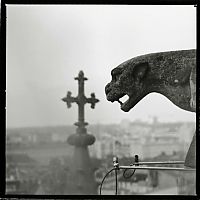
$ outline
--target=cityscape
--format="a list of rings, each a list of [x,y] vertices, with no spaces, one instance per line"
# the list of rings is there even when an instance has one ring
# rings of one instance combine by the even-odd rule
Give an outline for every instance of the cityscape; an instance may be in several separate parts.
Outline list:
[[[70,194],[70,185],[68,177],[68,171],[71,167],[73,151],[73,147],[66,142],[69,135],[75,134],[75,127],[71,126],[59,126],[55,127],[16,128],[7,129],[6,140],[6,194]],[[193,135],[195,131],[195,123],[190,122],[186,123],[181,122],[171,123],[167,123],[159,122],[155,116],[150,124],[139,120],[132,121],[123,120],[118,124],[96,124],[88,126],[88,133],[94,135],[96,139],[95,143],[89,147],[89,153],[91,158],[94,171],[94,175],[97,186],[97,193],[99,193],[99,187],[103,177],[112,165],[112,160],[113,156],[117,156],[121,163],[128,165],[132,163],[135,155],[138,155],[141,161],[159,161],[184,160]],[[120,172],[118,179],[119,183],[118,188],[119,194],[184,194],[184,187],[179,187],[181,182],[177,180],[180,176],[180,172],[167,172],[157,171],[153,172],[146,170],[136,170],[133,178],[125,179]],[[114,194],[115,188],[115,179],[111,176],[105,183],[103,187],[103,194]],[[190,183],[184,183],[191,186],[192,179]]]

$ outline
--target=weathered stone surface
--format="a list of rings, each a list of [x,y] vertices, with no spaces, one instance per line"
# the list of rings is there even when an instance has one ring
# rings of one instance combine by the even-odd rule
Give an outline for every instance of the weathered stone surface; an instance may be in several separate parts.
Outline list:
[[[196,166],[196,134],[194,134],[193,138],[188,151],[185,159],[185,166],[193,168],[197,167]]]
[[[112,81],[106,85],[105,91],[107,96],[107,100],[112,101],[117,101],[123,96],[127,94],[129,96],[129,100],[121,106],[122,110],[127,112],[139,102],[143,97],[152,92],[156,92],[164,95],[165,96],[176,105],[182,109],[194,112],[195,111],[190,105],[190,100],[191,96],[190,91],[190,77],[192,69],[195,68],[196,70],[196,50],[183,50],[181,51],[176,51],[156,53],[144,55],[133,58],[121,64],[117,67],[113,69],[111,73],[112,77]]]
[[[191,50],[172,51],[168,52],[154,53],[136,57],[126,61],[115,68],[111,72],[112,78],[111,82],[106,85],[105,90],[107,100],[112,102],[117,101],[121,104],[121,109],[126,112],[127,112],[137,104],[141,100],[150,93],[155,92],[159,93],[165,96],[177,106],[182,109],[193,112],[196,112],[196,50],[193,49]],[[129,95],[129,98],[126,102],[122,103],[119,99],[125,95]],[[194,155],[195,150],[192,145],[190,153]],[[194,159],[194,156],[187,155],[188,159]],[[195,164],[194,160],[188,160],[187,163],[191,163]],[[195,165],[191,165],[189,166],[195,167]]]

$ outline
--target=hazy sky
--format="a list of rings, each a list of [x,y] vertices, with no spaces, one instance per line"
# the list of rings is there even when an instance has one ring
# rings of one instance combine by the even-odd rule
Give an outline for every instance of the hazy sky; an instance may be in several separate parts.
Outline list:
[[[128,113],[121,111],[120,106],[117,102],[111,103],[107,101],[104,91],[105,86],[111,79],[110,71],[115,67],[126,60],[139,55],[156,52],[196,48],[196,8],[193,6],[130,6],[70,5],[35,5],[31,6],[23,5],[7,5],[7,127],[58,125],[72,124],[77,121],[77,105],[73,104],[71,108],[67,109],[66,104],[60,100],[65,96],[68,90],[72,91],[73,96],[77,96],[78,85],[74,78],[80,70],[84,70],[85,76],[89,79],[85,84],[85,93],[88,98],[91,92],[95,92],[96,96],[100,101],[94,110],[90,108],[90,105],[86,105],[86,121],[90,123],[117,123],[124,119],[134,120],[135,119],[140,119],[145,121],[150,120],[152,116],[158,116],[160,121],[195,121],[195,114],[179,109],[166,98],[158,94],[151,94],[146,97],[140,102]]]

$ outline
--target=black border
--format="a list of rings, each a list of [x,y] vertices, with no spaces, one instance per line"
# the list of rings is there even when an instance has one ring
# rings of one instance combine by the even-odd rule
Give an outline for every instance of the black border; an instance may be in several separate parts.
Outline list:
[[[6,111],[5,109],[6,103],[6,97],[5,92],[6,88],[6,84],[4,81],[4,77],[6,77],[6,74],[4,70],[6,69],[6,67],[4,68],[6,61],[6,28],[6,10],[5,3],[4,5],[2,1],[1,3],[1,9],[0,28],[0,44],[2,45],[0,51],[0,60],[2,64],[1,63],[0,71],[1,69],[0,74],[3,75],[0,80],[1,90],[1,102],[0,104],[2,113],[5,115]],[[1,166],[0,175],[1,183],[3,182],[4,184],[0,184],[0,194],[3,194],[4,190],[5,192],[5,134],[6,120],[4,115],[4,119],[3,116],[0,121],[0,125],[2,130],[2,132],[0,135],[0,141],[2,141],[0,147],[0,168]]]
[[[200,189],[200,174],[197,173],[196,190],[197,195],[193,196],[189,195],[188,196],[184,195],[118,195],[120,196],[113,195],[72,195],[11,195],[5,194],[5,167],[6,163],[5,156],[6,122],[6,113],[5,109],[6,103],[6,92],[5,94],[6,86],[6,82],[4,82],[4,77],[6,77],[6,67],[0,67],[1,71],[0,74],[4,76],[0,79],[1,83],[1,104],[2,110],[5,116],[0,120],[1,126],[4,129],[0,135],[0,141],[2,141],[0,147],[0,168],[1,166],[0,175],[0,198],[7,199],[14,199],[18,198],[27,199],[119,199],[150,199],[154,200],[157,199],[168,200],[175,199],[179,200],[192,199],[199,199],[200,194],[198,189]],[[111,0],[107,1],[100,0],[95,2],[89,1],[67,0],[31,0],[2,0],[1,3],[0,33],[0,45],[1,43],[0,60],[2,65],[6,66],[6,4],[23,4],[27,5],[40,4],[45,4],[54,5],[59,4],[63,5],[68,4],[91,4],[96,5],[100,4],[107,5],[195,5],[197,12],[196,11],[197,19],[197,31],[196,35],[198,36],[198,23],[199,19],[198,12],[199,5],[198,4],[198,0],[133,0],[132,4],[119,0],[115,2]],[[200,136],[199,132],[200,128],[199,121],[200,121],[199,114],[199,101],[197,101],[196,123],[197,139],[197,145],[196,152],[200,152]],[[198,37],[196,38],[197,44],[197,65],[200,66],[200,61],[198,49]],[[197,97],[198,99],[199,85],[199,81],[197,77]],[[197,170],[199,167],[200,157],[197,157]],[[197,67],[197,76],[200,72],[200,69]]]
[[[90,0],[81,1],[81,0],[41,0],[3,0],[1,1],[6,3],[4,4],[96,4],[94,5],[100,4],[109,5],[107,4],[117,5],[115,4],[126,5],[197,5],[198,1],[199,0],[135,0],[131,3],[127,1],[127,2],[123,0],[119,0],[115,1],[111,0],[99,0],[95,2]]]

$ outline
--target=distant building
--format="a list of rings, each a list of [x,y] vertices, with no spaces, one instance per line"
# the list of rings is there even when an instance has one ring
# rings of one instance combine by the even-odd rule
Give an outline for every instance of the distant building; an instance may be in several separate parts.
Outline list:
[[[89,146],[90,154],[93,157],[100,158],[98,159],[106,158],[106,156],[111,154],[112,156],[114,153],[114,141],[112,136],[106,133],[103,133],[101,136],[100,140],[98,140],[91,146]]]
[[[6,143],[9,144],[18,144],[23,142],[23,136],[19,135],[21,134],[15,134],[17,135],[8,136],[7,134],[6,139]]]
[[[160,134],[158,135],[154,135],[150,138],[147,138],[145,142],[143,143],[142,156],[144,158],[152,158],[157,156],[162,153],[164,153],[168,155],[172,155],[174,151],[175,152],[176,152],[180,151],[180,147],[181,145],[178,139],[178,136],[174,135],[164,134]]]
[[[115,155],[119,157],[132,157],[137,154],[142,158],[152,158],[164,153],[167,155],[172,155],[174,152],[187,151],[193,135],[195,126],[194,127],[194,123],[180,123],[182,122],[174,123],[161,123],[155,118],[152,124],[140,121],[130,122],[126,120],[122,121],[121,126],[114,132],[101,132],[99,129],[99,135],[98,139],[91,149],[91,156],[99,158],[104,158],[108,155]]]
[[[17,194],[19,190],[20,186],[20,181],[14,178],[15,177],[11,175],[11,176],[6,179],[6,194]]]
[[[51,136],[52,142],[65,142],[66,140],[66,133],[52,133]]]

